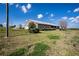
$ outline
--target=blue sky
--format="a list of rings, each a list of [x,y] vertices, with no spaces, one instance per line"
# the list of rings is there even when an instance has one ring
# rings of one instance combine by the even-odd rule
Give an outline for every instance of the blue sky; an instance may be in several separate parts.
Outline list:
[[[9,4],[9,18],[11,26],[13,24],[19,25],[20,24],[25,24],[26,20],[27,20],[31,19],[40,21],[47,22],[58,25],[60,20],[66,20],[68,24],[68,27],[79,28],[79,4],[75,3],[68,3],[70,4],[66,3],[49,3],[51,4],[47,3],[34,3],[30,4],[29,2],[29,4],[25,3],[18,3],[14,4],[13,3]],[[6,13],[5,15],[6,11],[5,13],[6,7],[5,9],[5,4],[0,4],[0,23],[5,24],[6,20],[5,17],[6,19]]]

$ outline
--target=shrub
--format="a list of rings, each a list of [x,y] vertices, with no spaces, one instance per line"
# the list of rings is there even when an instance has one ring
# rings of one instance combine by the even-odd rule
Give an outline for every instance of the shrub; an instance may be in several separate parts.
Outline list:
[[[39,29],[37,28],[30,28],[29,31],[31,33],[39,33]]]
[[[34,48],[34,51],[29,55],[36,56],[41,56],[45,55],[46,50],[49,48],[48,45],[41,43],[37,43]]]

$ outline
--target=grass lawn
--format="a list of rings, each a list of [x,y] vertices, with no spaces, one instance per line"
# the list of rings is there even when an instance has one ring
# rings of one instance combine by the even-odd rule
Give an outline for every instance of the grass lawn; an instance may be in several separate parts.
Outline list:
[[[33,34],[35,33],[28,33],[28,31],[26,30],[21,29],[17,30],[14,30],[10,29],[10,37],[6,38],[4,38],[5,36],[5,30],[0,30],[0,55],[27,55],[31,56],[34,55],[32,56],[41,55],[39,56],[43,55],[46,56],[44,55],[50,56],[48,55],[52,56],[50,55],[54,56],[52,55],[58,55],[62,56],[63,55],[79,55],[79,30],[73,30],[61,31],[57,30],[47,31],[42,31],[39,33]]]

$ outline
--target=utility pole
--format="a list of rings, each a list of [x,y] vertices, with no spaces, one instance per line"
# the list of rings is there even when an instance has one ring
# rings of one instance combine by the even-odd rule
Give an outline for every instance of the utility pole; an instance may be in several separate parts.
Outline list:
[[[6,5],[6,37],[10,36],[9,35],[9,11],[8,8],[9,10],[8,4],[7,2]]]

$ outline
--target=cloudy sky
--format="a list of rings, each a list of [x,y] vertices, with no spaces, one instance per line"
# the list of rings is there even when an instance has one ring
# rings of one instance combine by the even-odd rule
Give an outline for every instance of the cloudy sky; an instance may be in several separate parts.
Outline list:
[[[77,28],[79,28],[79,4],[76,3],[75,5],[75,3],[67,4],[68,3],[64,4],[59,3],[61,4],[56,3],[58,4],[54,3],[49,3],[51,4],[47,3],[34,3],[30,4],[29,2],[28,4],[26,3],[21,4],[23,3],[15,3],[17,4],[10,3],[9,6],[9,18],[11,26],[13,24],[19,25],[17,24],[25,24],[25,21],[31,19],[40,21],[45,22],[47,22],[58,25],[60,20],[66,20],[68,24],[68,27]],[[6,19],[6,13],[5,9],[6,11],[5,4],[0,4],[0,23],[5,24],[6,21],[5,17]]]

